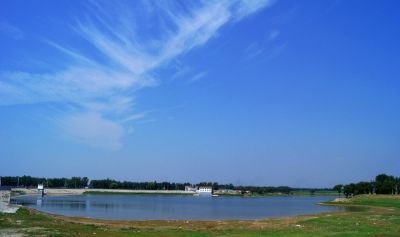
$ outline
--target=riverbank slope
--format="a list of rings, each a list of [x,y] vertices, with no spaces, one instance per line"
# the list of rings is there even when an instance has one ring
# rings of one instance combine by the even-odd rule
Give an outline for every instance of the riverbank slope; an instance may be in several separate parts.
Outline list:
[[[55,188],[49,188],[45,190],[45,195],[72,195],[93,194],[175,194],[180,195],[195,194],[191,191],[169,190],[139,190],[117,189],[77,189]],[[37,195],[38,193],[37,189],[19,188],[15,188],[11,190],[16,196],[23,195]]]

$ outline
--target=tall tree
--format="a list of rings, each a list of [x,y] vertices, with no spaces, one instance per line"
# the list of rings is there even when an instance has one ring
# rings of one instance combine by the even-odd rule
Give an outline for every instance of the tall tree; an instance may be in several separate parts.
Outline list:
[[[335,185],[333,188],[337,193],[338,191],[339,196],[340,196],[342,192],[343,186],[342,184],[337,184],[339,185]]]

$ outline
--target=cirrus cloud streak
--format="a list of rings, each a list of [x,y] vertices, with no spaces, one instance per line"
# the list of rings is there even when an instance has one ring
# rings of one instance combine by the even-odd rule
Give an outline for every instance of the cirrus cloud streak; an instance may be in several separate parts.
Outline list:
[[[219,29],[227,24],[237,22],[272,4],[270,0],[247,0],[245,1],[166,2],[155,1],[151,2],[112,1],[93,2],[88,5],[88,15],[82,18],[77,18],[69,29],[78,39],[84,42],[85,47],[63,43],[52,38],[43,40],[47,45],[60,52],[68,59],[62,69],[46,73],[36,73],[25,71],[0,72],[0,105],[27,104],[45,102],[68,103],[74,106],[54,119],[69,136],[80,143],[111,149],[121,149],[126,124],[144,118],[146,114],[135,111],[135,95],[138,90],[158,85],[163,80],[154,76],[156,70],[167,65],[170,61],[194,48],[204,44],[217,34]],[[139,14],[140,10],[145,13]]]

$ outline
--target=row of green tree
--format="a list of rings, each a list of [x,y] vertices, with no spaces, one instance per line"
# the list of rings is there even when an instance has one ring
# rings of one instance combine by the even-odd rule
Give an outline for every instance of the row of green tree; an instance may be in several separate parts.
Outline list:
[[[101,180],[91,180],[90,183],[89,187],[91,188],[104,189],[120,189],[143,190],[184,190],[186,185],[190,185],[190,183],[159,182],[153,181],[155,182],[135,182],[123,181],[123,182],[110,179],[103,179]]]
[[[121,189],[144,190],[185,190],[185,186],[212,186],[214,190],[228,189],[231,190],[238,190],[244,193],[248,192],[261,194],[274,193],[278,193],[289,194],[299,189],[293,188],[286,186],[273,187],[271,186],[236,186],[232,184],[220,184],[216,182],[203,182],[195,184],[188,183],[160,182],[138,182],[120,181],[109,179],[90,180],[86,177],[58,178],[46,178],[26,176],[3,176],[1,179],[1,185],[5,186],[22,187],[37,187],[38,184],[42,184],[47,188],[84,188],[86,187],[104,189]],[[375,192],[371,187],[371,182],[361,182],[356,184],[340,185],[335,186],[335,190],[339,190],[339,194],[343,192],[347,195],[354,194],[368,193]],[[385,177],[385,181],[381,181],[382,178],[377,178],[377,183],[391,183],[393,177],[388,175],[390,182]],[[388,185],[378,185],[377,193],[390,193],[389,191],[385,191],[382,189]],[[315,189],[309,189],[312,195]],[[300,189],[303,191],[307,191],[308,189]]]
[[[203,182],[195,184],[187,183],[181,183],[159,182],[128,182],[126,181],[122,182],[109,179],[104,179],[102,180],[91,180],[89,187],[93,188],[110,189],[123,189],[146,190],[184,190],[186,186],[212,186],[213,190],[229,189],[232,190],[239,190],[243,192],[249,191],[252,193],[257,193],[261,194],[268,193],[283,193],[288,194],[295,189],[286,186],[276,187],[269,187],[247,186],[235,186],[232,184],[220,184],[216,182]]]
[[[375,176],[375,180],[367,182],[366,181],[355,183],[351,183],[346,185],[340,184],[336,185],[333,189],[337,191],[339,195],[344,194],[347,198],[354,195],[367,194],[391,194],[395,195],[399,194],[400,190],[400,177],[396,177],[391,175],[383,174]]]
[[[276,187],[241,186],[235,186],[232,184],[220,184],[216,182],[203,182],[195,184],[192,184],[188,182],[184,183],[166,182],[140,182],[118,181],[112,179],[90,180],[86,177],[58,178],[42,178],[27,176],[17,177],[19,176],[4,176],[0,178],[2,186],[25,187],[37,187],[38,184],[44,184],[45,187],[50,188],[82,188],[86,187],[102,189],[120,189],[143,190],[185,190],[185,186],[212,186],[214,190],[228,189],[231,190],[239,190],[243,192],[249,191],[253,193],[265,194],[266,193],[283,193],[290,194],[294,189],[286,186]]]
[[[243,192],[248,192],[260,194],[277,193],[289,194],[296,189],[291,188],[287,186],[271,187],[273,186],[239,186],[234,188],[237,190],[241,190],[243,194]]]
[[[38,184],[42,184],[48,188],[83,188],[88,186],[89,180],[87,177],[83,177],[61,178],[43,178],[27,176],[2,176],[1,179],[1,186],[24,187],[37,187]]]

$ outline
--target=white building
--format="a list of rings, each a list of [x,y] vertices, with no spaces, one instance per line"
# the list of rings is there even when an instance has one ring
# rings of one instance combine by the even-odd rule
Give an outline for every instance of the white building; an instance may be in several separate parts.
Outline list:
[[[197,188],[193,186],[185,186],[185,191],[189,191],[196,192],[197,190]]]
[[[44,185],[42,184],[38,184],[38,189],[37,187],[39,195],[43,196],[44,194]]]
[[[212,192],[212,187],[210,186],[199,186],[197,192],[200,194],[210,194],[211,196]]]

